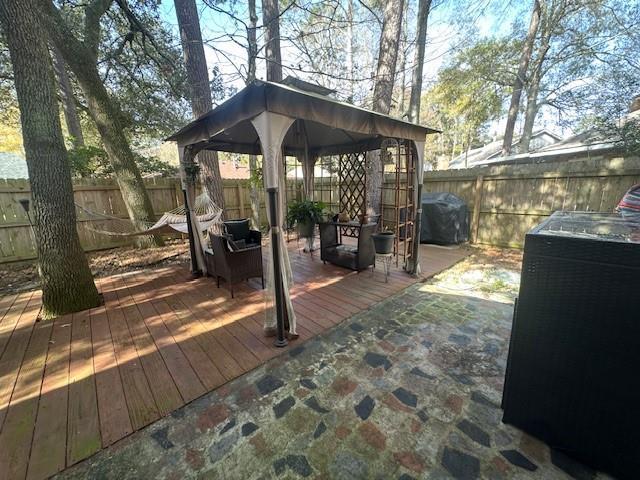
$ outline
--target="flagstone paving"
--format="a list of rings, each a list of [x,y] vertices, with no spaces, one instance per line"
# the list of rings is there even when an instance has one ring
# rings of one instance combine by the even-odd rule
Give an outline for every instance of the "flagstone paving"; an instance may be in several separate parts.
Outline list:
[[[340,325],[197,400],[63,473],[60,478],[101,478],[114,479],[155,478],[268,479],[272,478],[349,479],[508,479],[605,478],[516,429],[501,423],[500,399],[508,345],[512,304],[474,296],[480,285],[470,286],[463,292],[441,287],[451,280],[445,276],[426,284],[417,284],[355,316]],[[448,275],[457,275],[455,268]]]

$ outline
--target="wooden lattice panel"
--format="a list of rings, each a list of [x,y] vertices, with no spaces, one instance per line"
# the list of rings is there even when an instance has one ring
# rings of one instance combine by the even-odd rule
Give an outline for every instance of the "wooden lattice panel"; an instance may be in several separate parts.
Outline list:
[[[385,165],[384,172],[386,180],[382,188],[382,214],[381,223],[383,227],[388,229],[395,233],[394,250],[396,266],[398,266],[402,257],[402,262],[405,266],[412,253],[415,230],[414,222],[416,209],[414,202],[415,188],[414,180],[417,158],[415,150],[410,143],[401,140],[387,143],[383,148],[393,160]]]
[[[352,220],[358,220],[366,211],[366,152],[359,152],[340,155],[338,172],[339,180],[339,204],[340,212],[344,212],[348,213]],[[356,229],[350,228],[342,228],[342,235],[354,237],[357,237],[358,233]]]

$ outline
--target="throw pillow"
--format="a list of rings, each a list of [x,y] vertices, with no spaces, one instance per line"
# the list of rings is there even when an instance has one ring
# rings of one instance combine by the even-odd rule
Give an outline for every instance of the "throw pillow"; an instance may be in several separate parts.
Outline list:
[[[224,222],[225,230],[227,234],[231,235],[234,241],[243,240],[248,240],[250,235],[249,219],[241,219],[239,220],[232,220]]]

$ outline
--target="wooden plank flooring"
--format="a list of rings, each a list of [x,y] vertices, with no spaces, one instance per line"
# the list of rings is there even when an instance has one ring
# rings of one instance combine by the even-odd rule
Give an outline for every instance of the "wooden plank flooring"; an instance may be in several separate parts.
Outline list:
[[[161,268],[117,275],[96,280],[104,299],[104,306],[44,322],[36,322],[41,304],[41,292],[26,292],[0,298],[0,478],[36,480],[46,478],[79,461],[287,350],[273,348],[273,340],[262,335],[264,303],[258,280],[237,285],[234,300],[225,287],[217,288],[212,278],[191,279],[186,266]],[[382,271],[356,273],[321,262],[318,255],[310,256],[297,251],[292,243],[289,251],[295,283],[291,290],[300,339],[289,344],[292,348],[417,281],[394,268],[386,284]],[[464,249],[450,250],[422,246],[423,276],[430,276],[452,265],[467,255]]]

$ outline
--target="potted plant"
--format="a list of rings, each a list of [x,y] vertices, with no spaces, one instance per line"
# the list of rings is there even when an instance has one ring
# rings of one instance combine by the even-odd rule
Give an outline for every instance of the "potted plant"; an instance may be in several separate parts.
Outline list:
[[[394,242],[395,238],[395,234],[392,232],[385,229],[384,231],[371,235],[374,243],[375,251],[378,254],[388,254],[393,253]]]
[[[315,202],[308,200],[304,200],[300,201],[297,201],[289,205],[287,217],[287,221],[289,225],[296,225],[298,233],[301,238],[312,238],[315,224],[321,221],[324,209],[325,209],[325,204],[321,202]]]

